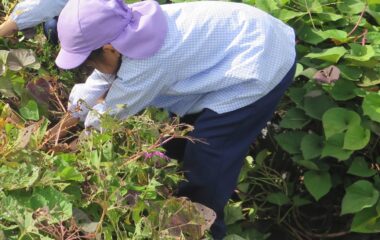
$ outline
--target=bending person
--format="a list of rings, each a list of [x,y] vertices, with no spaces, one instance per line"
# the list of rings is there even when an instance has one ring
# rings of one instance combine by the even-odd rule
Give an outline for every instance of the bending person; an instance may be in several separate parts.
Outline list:
[[[97,69],[87,82],[71,93],[73,116],[85,122],[85,126],[99,127],[99,117],[92,111],[85,111],[77,100],[88,98],[97,112],[101,114],[107,112],[122,119],[135,114],[149,106],[163,108],[181,117],[182,121],[190,121],[195,126],[190,135],[195,138],[204,140],[208,144],[187,142],[182,149],[166,147],[168,155],[183,161],[183,167],[187,181],[180,184],[178,194],[212,208],[217,214],[217,218],[211,229],[214,239],[222,239],[226,233],[223,210],[236,186],[239,173],[250,145],[271,117],[277,105],[293,78],[295,69],[295,40],[294,31],[281,21],[258,9],[244,4],[227,2],[196,2],[164,5],[160,6],[156,1],[146,1],[127,5],[121,0],[69,0],[58,19],[58,31],[61,48],[55,64],[64,69],[72,69],[84,64],[89,65]],[[102,102],[93,101],[108,90],[108,93]],[[73,109],[83,109],[78,112]]]

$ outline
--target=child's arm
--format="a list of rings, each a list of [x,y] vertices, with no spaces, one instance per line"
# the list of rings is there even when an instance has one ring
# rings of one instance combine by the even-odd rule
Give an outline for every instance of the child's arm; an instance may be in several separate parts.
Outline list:
[[[85,83],[77,84],[72,88],[69,98],[68,110],[74,117],[78,118],[82,121],[84,121],[89,111],[89,109],[93,107],[98,103],[99,99],[103,99],[106,93],[109,89],[114,79],[114,76],[106,74],[103,74],[95,70],[88,78]]]
[[[92,107],[100,102],[103,102],[108,90],[110,85],[113,80],[113,76],[109,75],[103,74],[95,70],[87,79],[86,83],[82,84],[76,84],[70,94],[69,104],[68,109],[68,113],[54,126],[45,134],[45,141],[54,141],[61,138],[65,136],[72,127],[74,127],[82,120],[87,116],[88,111],[88,107]]]
[[[103,102],[101,102],[93,106],[94,112],[89,112],[85,119],[84,123],[85,127],[89,127],[100,128],[100,123],[99,114],[107,113],[121,119],[125,119],[129,116],[134,115],[150,105],[151,105],[154,100],[166,86],[166,82],[161,80],[165,77],[160,74],[152,76],[152,72],[139,67],[137,62],[135,67],[132,63],[130,64],[126,64],[121,66],[118,73],[118,77],[113,82]]]
[[[18,30],[16,22],[15,22],[11,19],[9,19],[0,25],[0,37],[9,36],[16,32]]]
[[[40,23],[44,22],[59,15],[62,10],[66,4],[68,0],[26,0],[28,1],[23,1],[17,4],[15,8],[12,12],[10,16],[0,27],[0,37],[7,36],[17,31],[36,26]]]
[[[46,142],[54,141],[61,138],[66,136],[70,129],[76,126],[80,121],[79,117],[74,117],[70,112],[66,114],[65,114],[63,118],[54,126],[47,131],[45,135],[45,138]],[[107,92],[97,99],[97,103],[99,103],[103,102],[107,94]]]

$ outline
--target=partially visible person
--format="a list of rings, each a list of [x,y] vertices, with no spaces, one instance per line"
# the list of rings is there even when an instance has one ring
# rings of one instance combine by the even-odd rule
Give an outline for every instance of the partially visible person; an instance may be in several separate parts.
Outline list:
[[[126,5],[123,0],[34,0],[21,2],[41,4],[37,9],[16,7],[11,17],[19,30],[56,17],[62,9],[58,22],[58,30],[61,49],[55,63],[62,69],[73,69],[84,64],[96,69],[85,83],[76,84],[70,94],[69,116],[63,119],[55,129],[68,128],[82,121],[86,127],[100,128],[99,115],[107,112],[113,116],[123,119],[136,114],[148,106],[163,108],[180,117],[182,122],[193,124],[195,129],[188,136],[204,141],[200,143],[187,142],[181,146],[173,142],[172,146],[164,146],[167,155],[183,162],[182,169],[187,180],[179,184],[177,196],[183,196],[212,208],[218,216],[211,229],[214,240],[223,240],[227,230],[224,221],[224,208],[235,188],[243,162],[251,144],[272,116],[278,103],[293,79],[295,71],[295,37],[293,29],[259,9],[239,3],[208,1],[161,5],[154,1],[147,1]],[[47,135],[52,138],[57,134],[53,127]],[[32,12],[34,23],[25,22]],[[37,10],[42,14],[36,22]]]
[[[294,30],[279,20],[256,8],[240,3],[205,1],[160,5],[154,1],[145,1],[128,5],[121,0],[69,0],[59,17],[58,24],[58,32],[61,49],[56,61],[57,66],[63,69],[73,69],[84,64],[96,69],[84,84],[76,85],[71,92],[68,112],[71,112],[71,122],[82,121],[86,127],[101,128],[99,116],[106,112],[115,117],[123,119],[136,114],[148,106],[162,108],[180,117],[182,122],[193,124],[194,129],[188,136],[204,141],[200,143],[187,142],[180,147],[173,141],[174,147],[164,146],[167,155],[182,162],[182,168],[187,181],[179,183],[177,196],[185,196],[214,210],[218,216],[210,229],[214,240],[222,240],[226,234],[226,227],[224,221],[224,209],[236,186],[239,173],[251,144],[272,116],[280,99],[292,81],[295,71],[295,39]],[[103,101],[96,100],[105,95]],[[90,112],[86,105],[95,110]]]
[[[60,13],[66,4],[68,0],[23,0],[17,4],[9,17],[5,22],[0,25],[0,37],[10,36],[20,30],[25,30],[36,26],[39,24],[43,23],[44,27],[44,33],[50,42],[54,44],[58,44],[57,23],[58,17]]]
[[[7,19],[7,20],[3,22],[0,26],[0,37],[4,37],[9,36],[16,32],[17,32],[18,28],[17,29],[17,24],[11,19]]]

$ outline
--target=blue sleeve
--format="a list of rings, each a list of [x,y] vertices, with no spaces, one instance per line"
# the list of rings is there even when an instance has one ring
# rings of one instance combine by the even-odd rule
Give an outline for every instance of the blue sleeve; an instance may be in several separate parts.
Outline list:
[[[87,127],[91,126],[99,129],[99,120],[98,115],[106,112],[118,118],[123,119],[135,114],[147,107],[151,105],[151,103],[160,93],[166,87],[165,83],[162,79],[161,69],[157,66],[155,74],[142,68],[135,67],[131,67],[128,65],[122,66],[119,71],[119,76],[114,81],[111,86],[103,103],[99,103],[93,107],[93,111],[89,112],[85,120],[85,126]]]
[[[10,17],[14,21],[15,21],[19,30],[22,30],[28,28],[33,27],[54,17],[58,16],[68,1],[69,0],[24,0],[17,4]]]

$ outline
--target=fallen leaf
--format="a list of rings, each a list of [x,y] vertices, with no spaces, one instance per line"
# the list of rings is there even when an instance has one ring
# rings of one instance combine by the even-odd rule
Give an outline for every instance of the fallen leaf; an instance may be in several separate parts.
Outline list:
[[[8,54],[7,63],[8,68],[13,71],[18,71],[22,69],[24,67],[28,67],[36,69],[40,69],[40,65],[37,61],[35,54],[32,50],[28,49],[11,49]]]
[[[339,68],[333,65],[330,66],[324,69],[317,71],[313,77],[317,82],[322,83],[333,83],[337,81],[340,77],[340,72]]]

